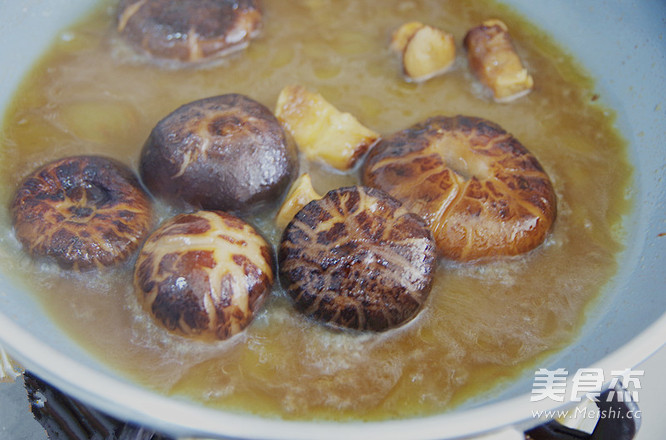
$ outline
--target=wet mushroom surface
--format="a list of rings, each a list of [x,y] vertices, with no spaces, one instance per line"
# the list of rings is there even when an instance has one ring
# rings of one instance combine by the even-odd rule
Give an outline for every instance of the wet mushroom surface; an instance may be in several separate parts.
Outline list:
[[[268,296],[274,279],[272,250],[263,238],[250,225],[235,217],[220,211],[199,211],[194,213],[181,214],[167,221],[150,236],[142,247],[135,265],[134,282],[136,293],[145,310],[168,330],[190,337],[224,340],[238,334],[247,327]]]
[[[120,0],[117,9],[117,31],[124,39],[137,50],[157,60],[173,60],[185,63],[193,63],[202,62],[214,57],[219,57],[246,47],[252,38],[256,37],[261,28],[263,16],[258,0]]]
[[[401,203],[380,190],[362,187],[346,187],[330,191],[323,198],[311,202],[298,212],[283,234],[278,254],[280,275],[287,293],[293,298],[296,308],[306,315],[333,326],[358,330],[382,331],[405,324],[417,314],[430,293],[436,265],[435,243],[430,230],[423,219],[403,208]]]
[[[522,145],[519,140],[493,122],[480,118],[457,115],[453,117],[435,116],[384,138],[369,154],[361,169],[362,181],[367,185],[382,189],[400,200],[426,220],[434,233],[440,253],[450,259],[465,261],[478,261],[526,253],[542,244],[553,226],[557,211],[556,195],[549,177],[535,156]]]
[[[67,269],[84,270],[112,266],[128,259],[148,234],[153,222],[152,201],[131,169],[122,163],[102,156],[87,156],[83,155],[63,158],[46,164],[35,170],[24,179],[17,190],[10,208],[16,236],[30,255],[50,260]]]
[[[298,167],[295,148],[273,114],[262,104],[246,96],[238,94],[226,94],[206,98],[183,105],[159,121],[152,131],[141,152],[140,165],[140,174],[145,185],[156,195],[177,204],[201,208],[246,213],[261,209],[276,202],[290,183]]]

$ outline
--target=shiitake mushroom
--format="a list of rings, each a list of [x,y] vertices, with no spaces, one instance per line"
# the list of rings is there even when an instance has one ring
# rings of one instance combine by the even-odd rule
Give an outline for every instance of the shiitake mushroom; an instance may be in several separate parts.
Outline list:
[[[152,223],[152,202],[134,174],[126,165],[107,157],[83,155],[58,159],[40,167],[27,176],[18,187],[11,208],[15,235],[31,255],[53,260],[64,268],[82,270],[113,265],[128,258],[148,233]]]
[[[204,61],[243,48],[257,35],[262,23],[263,14],[257,0],[121,0],[118,7],[117,18],[117,29],[121,36],[136,49],[157,59],[175,60],[188,63]]]
[[[227,94],[198,100],[182,106],[161,120],[153,129],[141,152],[139,171],[144,183],[152,193],[173,203],[202,209],[230,211],[241,214],[256,211],[279,200],[281,194],[288,186],[298,168],[296,149],[273,114],[263,105],[245,96],[238,94]]]
[[[135,266],[134,279],[135,292],[144,309],[162,326],[170,331],[183,336],[207,340],[225,340],[239,333],[248,326],[270,292],[274,277],[273,268],[273,255],[269,246],[254,228],[239,218],[220,211],[199,211],[178,215],[168,220],[149,236],[140,252]]]
[[[368,154],[361,170],[363,184],[384,190],[405,204],[407,208],[423,217],[432,229],[441,256],[460,261],[480,261],[502,256],[518,255],[534,249],[544,241],[552,227],[557,213],[556,195],[549,177],[535,156],[513,136],[497,124],[482,118],[458,115],[453,117],[435,116],[382,139]]]
[[[436,249],[432,234],[424,220],[404,208],[401,203],[380,190],[364,187],[346,187],[330,191],[322,198],[311,202],[299,211],[284,232],[278,254],[279,272],[282,285],[293,300],[297,310],[314,319],[335,327],[363,330],[382,331],[402,325],[416,316],[429,294],[432,285],[436,263]]]

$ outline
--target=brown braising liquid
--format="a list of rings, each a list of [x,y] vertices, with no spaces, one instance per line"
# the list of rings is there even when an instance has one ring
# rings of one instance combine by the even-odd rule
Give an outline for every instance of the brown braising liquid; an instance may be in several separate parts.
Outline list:
[[[352,113],[366,126],[387,135],[435,114],[480,116],[496,122],[517,137],[540,161],[553,181],[558,197],[558,217],[551,235],[541,247],[526,255],[481,265],[441,262],[433,291],[421,314],[405,327],[380,334],[331,331],[296,314],[284,292],[277,285],[270,300],[246,333],[228,342],[209,344],[172,336],[155,325],[138,307],[131,286],[132,262],[107,272],[68,273],[25,256],[12,235],[8,211],[0,211],[0,264],[6,273],[16,274],[70,336],[123,375],[161,393],[187,397],[210,406],[292,419],[376,420],[442,412],[470,398],[482,397],[572,340],[598,295],[617,269],[616,255],[622,248],[622,217],[627,214],[631,171],[624,142],[613,127],[613,114],[596,103],[592,80],[554,42],[506,8],[492,2],[457,0],[368,1],[336,0],[264,1],[265,28],[248,49],[210,67],[175,70],[152,65],[135,56],[117,37],[113,28],[114,2],[106,1],[89,17],[59,34],[48,52],[25,79],[5,117],[0,148],[0,195],[6,207],[20,179],[36,166],[70,154],[99,153],[119,159],[136,170],[141,147],[155,123],[177,107],[192,100],[229,92],[243,93],[273,109],[279,92],[287,84],[301,84],[320,93],[339,109]],[[536,84],[534,92],[510,104],[495,104],[468,70],[461,42],[466,30],[493,16],[505,21]],[[391,31],[413,19],[453,32],[459,53],[453,71],[419,85],[403,81],[398,58],[387,49]],[[302,161],[301,170],[310,172],[319,193],[358,181],[356,171],[344,174]],[[251,220],[275,246],[280,234],[272,224],[273,211]],[[175,214],[169,207],[158,205],[160,219]]]

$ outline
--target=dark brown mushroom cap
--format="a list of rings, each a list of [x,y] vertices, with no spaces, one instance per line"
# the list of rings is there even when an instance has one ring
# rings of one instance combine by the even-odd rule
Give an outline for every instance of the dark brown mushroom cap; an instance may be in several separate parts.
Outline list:
[[[262,22],[262,13],[258,0],[121,0],[118,7],[117,28],[121,35],[136,48],[157,58],[178,60],[185,62],[195,62],[242,48],[257,34]]]
[[[288,186],[298,167],[296,149],[273,114],[263,105],[242,95],[228,94],[200,100],[184,105],[160,121],[152,131],[142,150],[140,164],[140,173],[145,185],[154,194],[171,202],[188,204],[197,208],[230,211],[241,213],[255,211],[267,204],[275,203]]]
[[[435,244],[430,231],[422,219],[404,209],[398,201],[379,190],[362,187],[348,187],[330,191],[322,199],[310,202],[295,216],[284,232],[278,255],[281,282],[294,301],[296,308],[306,315],[334,326],[362,330],[382,331],[403,324],[413,318],[421,308],[431,289],[436,263]]]
[[[152,210],[150,198],[142,188],[133,172],[126,166],[114,160],[98,156],[74,156],[57,160],[41,167],[25,178],[18,188],[11,206],[15,235],[28,252],[36,257],[45,257],[55,260],[62,268],[87,269],[112,265],[126,259],[133,252],[148,233],[152,222]]]
[[[505,255],[517,255],[535,248],[544,241],[554,222],[557,210],[555,193],[549,177],[536,158],[515,138],[495,123],[480,118],[460,116],[452,117],[437,116],[381,140],[368,154],[362,168],[362,180],[365,185],[382,189],[404,203],[405,207],[423,217],[432,229],[439,251],[448,258],[465,261],[478,260]]]
[[[193,213],[179,215],[164,223],[147,239],[139,254],[135,267],[134,280],[135,291],[142,306],[166,329],[181,335],[203,339],[224,340],[240,332],[248,326],[268,295],[274,279],[272,251],[265,240],[247,223],[229,214],[219,211],[201,211]]]

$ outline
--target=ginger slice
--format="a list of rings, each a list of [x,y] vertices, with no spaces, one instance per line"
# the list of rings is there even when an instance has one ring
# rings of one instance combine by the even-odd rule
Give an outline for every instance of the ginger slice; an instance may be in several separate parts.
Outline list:
[[[392,35],[390,46],[390,49],[397,53],[402,54],[408,42],[417,31],[425,26],[423,23],[414,21],[415,22],[408,22],[399,27]]]
[[[464,38],[464,45],[468,52],[469,65],[479,80],[493,92],[494,99],[499,102],[507,102],[529,93],[534,85],[533,79],[524,66],[515,49],[506,24],[497,19],[485,20],[481,25],[470,30]]]
[[[310,92],[304,86],[287,86],[281,92],[278,98],[275,114],[285,128],[294,139],[300,151],[305,155],[308,160],[321,160],[339,170],[347,170],[353,167],[355,163],[379,137],[379,134],[365,127],[351,114],[341,112],[317,93]]]
[[[284,230],[288,224],[301,209],[311,201],[320,199],[321,195],[316,192],[313,187],[309,173],[304,173],[293,183],[286,197],[275,218],[275,222],[278,228]]]
[[[452,35],[431,26],[424,26],[417,30],[407,43],[403,53],[403,67],[406,76],[412,80],[418,82],[424,81],[447,71],[451,66],[455,60],[455,43]]]
[[[402,61],[404,74],[410,81],[422,82],[447,71],[455,60],[455,42],[452,35],[440,29],[417,22],[407,22],[393,33],[390,45],[391,50],[400,54]]]

